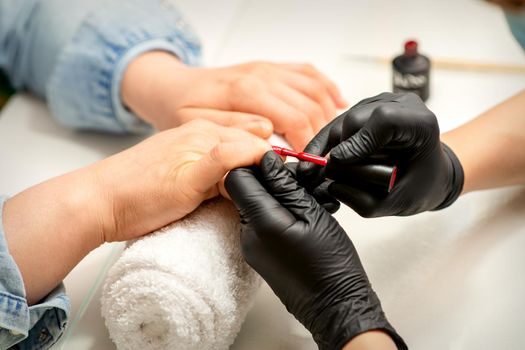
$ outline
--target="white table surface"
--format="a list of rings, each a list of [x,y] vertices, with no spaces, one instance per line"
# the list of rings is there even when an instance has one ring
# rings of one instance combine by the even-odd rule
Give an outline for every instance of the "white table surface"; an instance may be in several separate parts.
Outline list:
[[[412,349],[525,349],[525,305],[525,187],[515,187],[472,194],[460,198],[450,209],[406,218],[363,219],[348,209],[342,209],[336,215],[355,243],[390,321],[404,337]],[[499,10],[479,0],[325,0],[223,0],[219,1],[181,0],[179,4],[203,38],[207,64],[224,65],[258,59],[314,63],[335,80],[352,104],[363,98],[391,89],[389,66],[349,60],[348,55],[393,56],[399,52],[405,39],[418,38],[422,51],[433,57],[475,60],[485,62],[525,64],[525,56],[513,39]],[[66,130],[53,121],[43,103],[26,95],[17,95],[0,114],[0,193],[13,194],[41,181],[98,160],[138,142],[140,137],[119,137]],[[525,88],[525,75],[433,70],[430,107],[437,115],[443,131],[459,125],[491,106]],[[122,249],[122,244],[104,245],[91,253],[66,278],[65,283],[72,301],[72,323],[57,349],[114,349],[100,315],[100,284],[108,267]],[[316,349],[309,335],[286,311],[267,287],[263,285],[232,349]]]

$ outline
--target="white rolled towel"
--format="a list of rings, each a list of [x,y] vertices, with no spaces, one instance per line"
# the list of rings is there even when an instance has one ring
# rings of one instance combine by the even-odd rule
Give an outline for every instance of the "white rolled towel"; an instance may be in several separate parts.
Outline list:
[[[109,271],[102,293],[102,314],[111,337],[118,349],[127,350],[186,349],[228,349],[233,342],[252,303],[260,283],[260,278],[244,261],[240,252],[239,239],[240,226],[238,214],[231,203],[223,199],[215,199],[204,204],[189,216],[135,242],[127,248]]]

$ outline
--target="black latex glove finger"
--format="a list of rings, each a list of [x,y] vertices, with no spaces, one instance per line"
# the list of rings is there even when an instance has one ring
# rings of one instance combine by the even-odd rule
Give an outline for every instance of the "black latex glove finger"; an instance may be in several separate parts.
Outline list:
[[[390,145],[397,147],[402,144],[405,153],[416,150],[426,143],[434,149],[439,143],[439,127],[435,116],[422,102],[413,99],[411,97],[402,99],[406,104],[396,101],[387,101],[374,107],[369,118],[358,132],[346,139],[341,140],[340,144],[334,147],[330,153],[330,161],[345,164],[355,163],[364,160]],[[349,119],[355,119],[353,114],[349,112]]]
[[[323,128],[319,132],[307,145],[304,151],[305,152],[321,156],[325,155],[335,146],[340,143],[342,128],[342,124],[344,120],[344,112],[343,115],[338,116]],[[297,178],[301,184],[310,190],[312,190],[324,181],[324,167],[310,162],[300,161],[297,170]]]
[[[225,187],[236,206],[242,218],[249,218],[259,223],[257,226],[257,230],[263,233],[281,232],[296,222],[296,218],[275,199],[264,187],[258,180],[256,176],[260,176],[260,170],[255,167],[250,168],[240,168],[230,171],[225,180]]]
[[[314,188],[313,192],[311,193],[318,203],[326,210],[331,214],[335,213],[339,210],[340,206],[340,202],[329,192],[329,186],[334,181],[328,180]]]
[[[349,109],[346,113],[341,127],[339,143],[340,142],[347,139],[359,131],[367,123],[371,116],[371,114],[375,108],[387,102],[395,102],[401,94],[381,93],[381,94],[362,100],[357,104]]]
[[[331,181],[325,181],[316,187],[312,189],[307,189],[308,191],[324,209],[333,214],[339,210],[340,204],[338,200],[330,195],[328,191],[328,187]],[[288,169],[292,174],[293,177],[296,178],[297,170],[299,163],[297,162],[290,162],[285,164]]]

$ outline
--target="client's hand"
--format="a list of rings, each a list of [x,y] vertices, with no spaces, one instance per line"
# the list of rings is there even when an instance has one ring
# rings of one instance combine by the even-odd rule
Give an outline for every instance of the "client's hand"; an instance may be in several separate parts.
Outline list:
[[[258,162],[262,156],[270,147],[265,141],[243,130],[219,126],[211,122],[195,120],[180,127],[159,133],[131,148],[90,166],[47,181],[30,188],[7,200],[2,212],[0,206],[0,235],[2,221],[10,253],[14,258],[22,274],[29,303],[36,302],[49,293],[84,256],[104,242],[119,241],[137,238],[181,218],[192,211],[204,200],[215,196],[219,193],[217,184],[229,170],[241,166],[248,166]]]
[[[218,183],[229,170],[241,166],[246,166],[258,163],[263,155],[270,147],[265,141],[245,131],[221,126],[202,120],[194,120],[179,127],[159,133],[131,148],[98,163],[92,167],[98,178],[101,198],[99,205],[103,208],[100,215],[104,234],[103,241],[109,242],[126,240],[138,237],[183,217],[193,211],[202,201],[219,195]]]
[[[347,106],[336,86],[325,76],[310,65],[294,64],[278,64],[266,62],[257,62],[221,68],[194,68],[183,65],[174,55],[163,52],[150,52],[139,57],[131,63],[125,74],[122,87],[124,103],[142,118],[160,130],[171,128],[197,118],[206,119],[225,126],[231,126],[244,129],[266,139],[274,131],[283,135],[295,149],[302,149],[315,134],[336,115],[336,109]]]
[[[240,213],[242,225],[241,238],[242,252],[247,261],[267,282],[286,307],[312,334],[320,349],[340,349],[349,341],[363,332],[381,330],[385,339],[382,349],[391,349],[394,345],[388,334],[401,349],[406,348],[402,340],[386,319],[377,296],[372,289],[354,246],[346,233],[332,216],[326,211],[300,186],[278,156],[268,151],[262,159],[260,167],[235,169],[226,176],[225,186]]]

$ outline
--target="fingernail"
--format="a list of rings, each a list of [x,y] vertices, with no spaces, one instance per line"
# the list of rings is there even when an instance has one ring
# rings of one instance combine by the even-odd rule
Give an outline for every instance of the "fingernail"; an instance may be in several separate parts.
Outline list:
[[[253,122],[249,122],[245,124],[243,128],[247,129],[253,133],[255,133],[259,136],[270,136],[272,131],[272,126],[265,122],[259,121],[255,121]]]
[[[269,135],[270,134],[273,132],[273,126],[271,122],[265,121],[259,121],[258,123],[260,127],[261,130]]]

